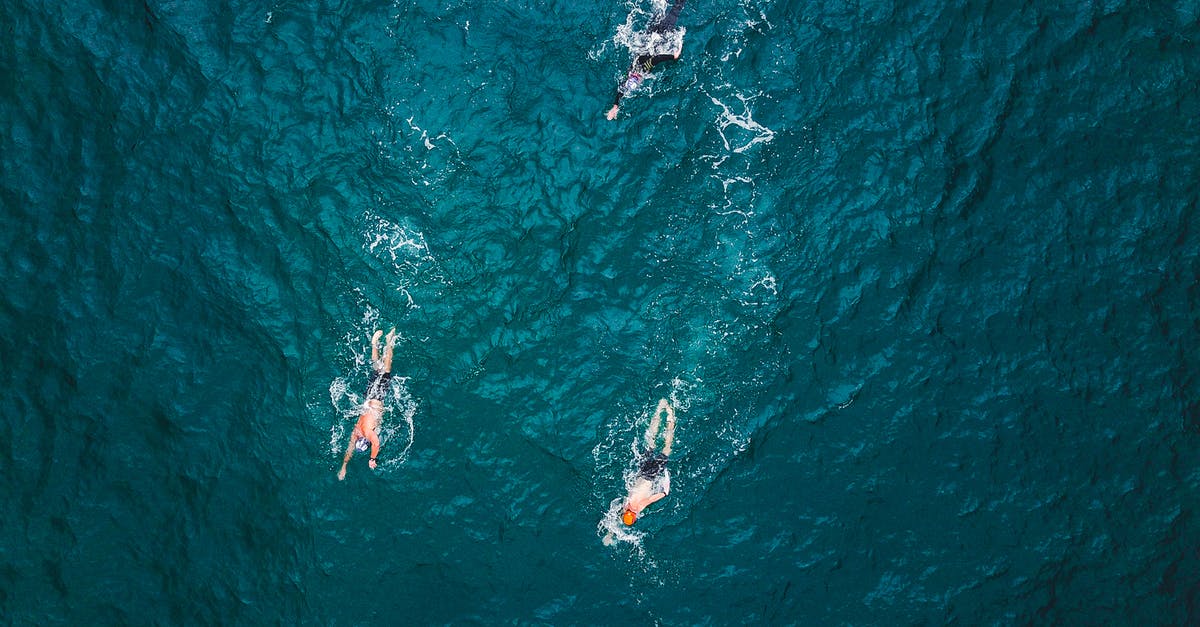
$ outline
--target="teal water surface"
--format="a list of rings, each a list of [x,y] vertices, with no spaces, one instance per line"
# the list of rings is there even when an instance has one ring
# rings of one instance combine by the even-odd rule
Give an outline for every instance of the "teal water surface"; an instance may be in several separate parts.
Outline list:
[[[0,530],[0,613],[8,624],[902,624],[1194,624],[1200,619],[1199,364],[1200,5],[1195,2],[688,2],[682,58],[660,66],[610,123],[603,116],[630,61],[629,46],[662,2],[122,2],[17,0],[0,7],[0,152],[3,496]],[[612,546],[602,543],[657,399],[671,398],[679,415],[670,494]],[[378,471],[356,456],[343,483],[335,476],[367,378],[370,333],[395,326],[399,336]]]

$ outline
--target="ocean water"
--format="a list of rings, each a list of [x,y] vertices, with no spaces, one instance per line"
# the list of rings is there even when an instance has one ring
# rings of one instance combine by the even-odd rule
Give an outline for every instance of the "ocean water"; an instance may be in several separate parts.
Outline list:
[[[611,123],[602,117],[659,2],[384,2],[10,1],[0,7],[1,466],[0,613],[5,624],[937,624],[1195,624],[1200,621],[1200,362],[1200,49],[1200,2],[690,1],[682,13],[683,56],[657,68]],[[613,518],[638,441],[660,397],[678,407],[671,494],[628,531]],[[370,333],[395,327],[399,333],[378,471],[356,456],[343,483],[334,477],[367,380]]]

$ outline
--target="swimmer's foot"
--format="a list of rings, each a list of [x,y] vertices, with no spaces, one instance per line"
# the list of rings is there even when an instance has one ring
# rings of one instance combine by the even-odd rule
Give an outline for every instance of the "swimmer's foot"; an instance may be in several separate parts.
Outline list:
[[[388,347],[391,347],[395,345],[396,335],[396,331],[394,326],[389,332],[386,337]],[[380,330],[377,334],[382,332]]]
[[[376,330],[373,335],[372,338],[372,342],[373,344],[378,342],[380,338],[383,334],[383,330]]]
[[[339,471],[337,475],[338,480],[341,481],[345,479],[346,473],[346,468],[343,466]]]

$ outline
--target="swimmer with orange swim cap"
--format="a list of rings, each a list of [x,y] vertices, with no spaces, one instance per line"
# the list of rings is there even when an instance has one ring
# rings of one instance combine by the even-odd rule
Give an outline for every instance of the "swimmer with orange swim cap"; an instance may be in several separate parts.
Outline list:
[[[675,426],[675,416],[674,411],[667,399],[661,399],[645,435],[644,450],[639,454],[637,476],[630,485],[623,509],[622,520],[626,526],[632,526],[646,507],[670,494],[670,480],[667,464],[673,441]],[[666,413],[667,423],[663,438],[662,450],[655,450],[655,443],[661,424],[661,416]]]

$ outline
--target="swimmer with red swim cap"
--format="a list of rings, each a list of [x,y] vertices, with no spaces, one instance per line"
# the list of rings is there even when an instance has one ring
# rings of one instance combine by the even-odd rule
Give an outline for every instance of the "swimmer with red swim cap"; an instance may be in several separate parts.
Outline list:
[[[632,526],[646,507],[668,495],[670,488],[670,480],[667,464],[673,441],[675,426],[675,412],[667,399],[661,399],[645,435],[644,450],[639,454],[637,475],[629,487],[622,514],[622,521],[627,526]],[[655,444],[661,424],[661,418],[665,412],[667,422],[661,450],[655,450]]]

